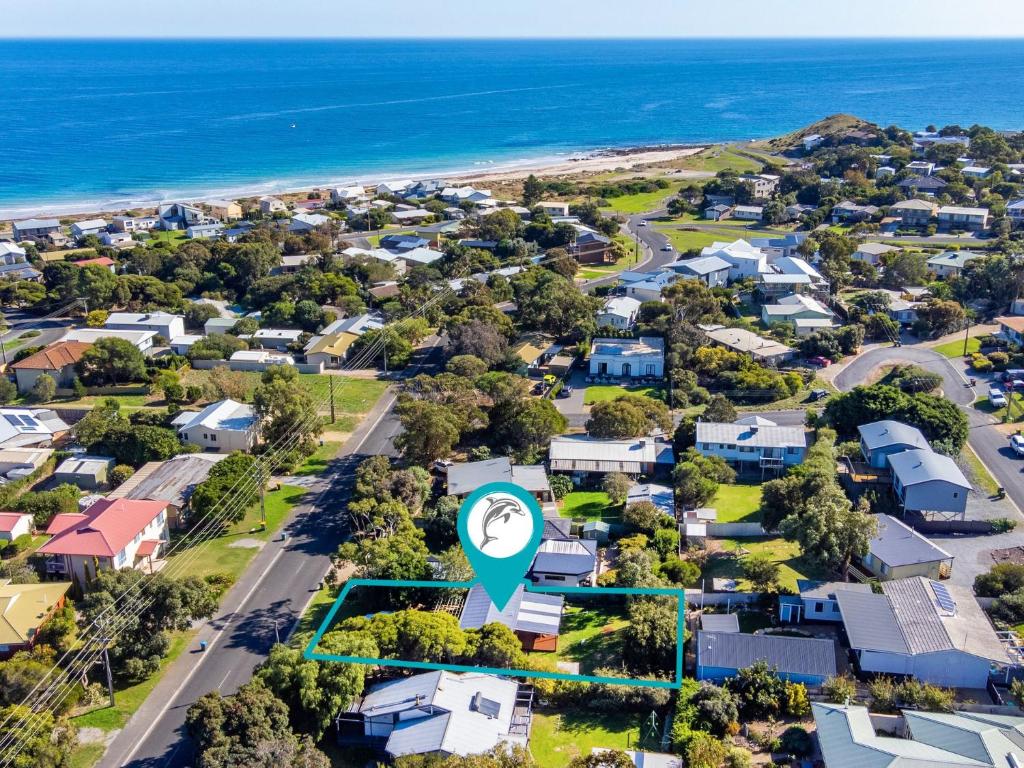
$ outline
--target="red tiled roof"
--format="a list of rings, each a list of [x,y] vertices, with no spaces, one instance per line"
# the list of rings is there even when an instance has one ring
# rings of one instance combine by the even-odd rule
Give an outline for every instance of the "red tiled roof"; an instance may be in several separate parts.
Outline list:
[[[108,257],[96,257],[98,258],[87,259],[73,262],[74,265],[81,267],[89,265],[108,266],[112,266],[116,264],[114,260]]]
[[[45,533],[52,536],[59,534],[80,521],[86,519],[86,515],[79,513],[66,513],[56,515],[51,521]]]
[[[144,539],[139,545],[135,553],[136,557],[147,557],[153,554],[158,545],[162,543],[160,540],[150,539]]]
[[[11,365],[11,369],[52,370],[57,371],[68,365],[77,363],[81,358],[84,352],[92,346],[88,343],[75,341],[63,341],[51,345]]]
[[[168,505],[163,501],[122,499],[102,499],[91,506],[84,514],[66,516],[78,518],[67,525],[51,539],[39,548],[38,552],[44,554],[56,554],[112,557],[122,550],[132,539],[146,528]],[[59,519],[65,515],[58,515],[51,524],[52,529]]]
[[[10,533],[22,518],[30,515],[23,513],[0,512],[0,532]]]

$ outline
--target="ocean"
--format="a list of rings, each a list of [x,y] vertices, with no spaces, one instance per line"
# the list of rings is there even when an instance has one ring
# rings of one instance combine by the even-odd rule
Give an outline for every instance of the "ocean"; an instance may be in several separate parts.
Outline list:
[[[1024,40],[474,40],[52,41],[4,41],[0,74],[0,215],[13,216],[74,205],[82,209],[151,200],[275,191],[304,185],[507,167],[601,148],[762,138],[795,129],[831,113],[848,112],[876,122],[918,129],[932,123],[986,124],[1001,129],[1024,129]]]

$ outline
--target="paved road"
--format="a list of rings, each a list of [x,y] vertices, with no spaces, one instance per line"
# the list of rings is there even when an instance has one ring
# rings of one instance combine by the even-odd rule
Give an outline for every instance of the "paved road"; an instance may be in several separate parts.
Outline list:
[[[173,663],[149,697],[111,744],[100,764],[101,768],[174,768],[193,764],[193,749],[183,730],[187,707],[213,689],[229,695],[250,679],[253,667],[263,660],[278,637],[287,638],[330,567],[330,557],[346,534],[342,511],[351,492],[354,469],[365,457],[378,454],[394,455],[393,439],[402,429],[393,412],[395,393],[388,390],[343,448],[324,475],[313,499],[295,509],[284,527],[286,535],[266,544],[230,591],[216,616],[202,625],[192,647]],[[437,367],[443,349],[436,344],[419,353],[408,373]],[[197,650],[199,640],[206,640],[209,646],[203,654]]]
[[[58,340],[64,336],[72,322],[70,318],[56,318],[44,320],[40,320],[26,314],[15,311],[9,311],[5,313],[5,318],[10,330],[0,335],[0,342],[4,349],[4,354],[0,356],[0,360],[10,359],[5,356],[14,353],[22,346],[46,346]],[[38,330],[39,334],[28,339],[18,340],[20,336],[30,330]]]
[[[641,242],[642,254],[641,261],[630,271],[643,272],[654,272],[659,270],[666,264],[677,259],[676,251],[661,251],[662,247],[670,242],[667,236],[648,225],[641,226],[639,222],[667,215],[667,211],[663,209],[657,210],[629,216],[625,225],[626,233],[630,236],[637,236]],[[617,273],[608,276],[586,281],[582,286],[584,291],[590,291],[599,286],[616,283],[618,277]]]
[[[874,370],[882,365],[904,362],[909,362],[922,366],[943,376],[942,394],[962,407],[968,418],[970,428],[969,444],[1019,509],[1024,509],[1024,464],[1010,451],[1006,435],[995,427],[993,418],[970,406],[984,389],[984,383],[979,381],[977,387],[967,387],[962,371],[949,359],[928,348],[905,345],[901,347],[881,347],[862,354],[836,376],[835,383],[840,390],[847,391],[857,385],[865,382]]]

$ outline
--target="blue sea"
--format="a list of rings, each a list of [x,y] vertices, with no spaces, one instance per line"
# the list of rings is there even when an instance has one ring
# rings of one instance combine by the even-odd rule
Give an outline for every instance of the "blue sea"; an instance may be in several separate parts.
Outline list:
[[[280,190],[303,185],[503,167],[602,148],[760,138],[792,130],[834,112],[848,112],[879,123],[918,129],[930,123],[983,123],[1002,129],[1024,128],[1024,41],[684,40],[495,40],[141,41],[4,41],[0,69],[0,215],[186,197]]]

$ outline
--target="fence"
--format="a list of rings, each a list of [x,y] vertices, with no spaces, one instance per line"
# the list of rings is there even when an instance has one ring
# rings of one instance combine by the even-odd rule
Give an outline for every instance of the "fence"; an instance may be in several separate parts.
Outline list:
[[[707,526],[707,534],[714,537],[737,538],[745,538],[766,537],[768,534],[760,523],[750,523],[736,522],[734,523],[709,523]]]
[[[995,529],[991,520],[926,520],[918,513],[909,510],[906,515],[905,522],[919,532],[923,534],[939,534],[962,533],[982,535],[994,533]]]
[[[757,603],[761,598],[761,593],[731,592],[703,592],[699,589],[684,589],[686,602],[693,607],[708,606],[737,606]]]
[[[199,370],[210,370],[217,367],[226,366],[233,371],[262,372],[274,365],[279,365],[279,363],[271,362],[263,362],[243,360],[239,361],[213,360],[194,360],[191,364],[192,368]],[[324,370],[323,362],[319,363],[298,363],[292,364],[300,374],[322,374]]]

